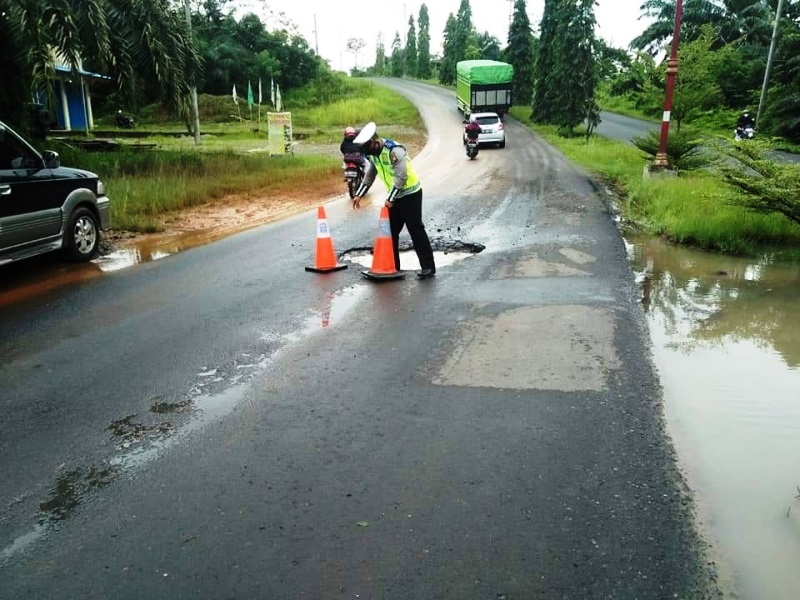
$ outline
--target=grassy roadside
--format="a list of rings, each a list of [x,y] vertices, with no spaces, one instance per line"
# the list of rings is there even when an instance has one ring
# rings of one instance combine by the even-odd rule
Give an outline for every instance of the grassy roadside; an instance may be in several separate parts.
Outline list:
[[[341,176],[341,157],[338,151],[342,129],[349,124],[357,126],[372,120],[379,124],[391,123],[392,127],[378,129],[383,133],[392,133],[405,140],[403,133],[418,137],[424,125],[416,108],[401,95],[370,82],[343,78],[339,95],[323,105],[311,98],[297,97],[298,109],[292,109],[293,133],[305,144],[325,144],[317,152],[270,158],[265,151],[268,139],[264,122],[261,131],[257,131],[258,122],[230,121],[231,113],[237,109],[230,98],[203,97],[201,129],[204,143],[195,148],[193,139],[185,135],[165,135],[165,132],[181,132],[183,124],[153,115],[136,129],[152,131],[152,135],[141,137],[120,151],[96,153],[83,151],[62,143],[48,141],[47,146],[60,152],[63,164],[96,172],[104,182],[112,203],[112,228],[119,230],[152,232],[161,230],[164,218],[172,212],[233,196],[246,197],[281,195],[306,190],[312,193],[316,186],[336,180]],[[147,150],[135,148],[137,144],[158,144],[158,149]]]
[[[533,126],[529,119],[529,110],[525,107],[512,109],[511,115],[564,153],[570,160],[586,169],[609,185],[617,194],[620,213],[627,223],[647,233],[664,237],[674,242],[732,254],[753,255],[768,249],[781,251],[796,255],[800,247],[800,227],[782,216],[771,214],[758,214],[744,209],[737,203],[736,196],[716,174],[706,171],[691,172],[676,178],[643,178],[643,170],[649,160],[638,149],[595,135],[587,142],[584,137],[564,138],[556,134],[555,127]]]

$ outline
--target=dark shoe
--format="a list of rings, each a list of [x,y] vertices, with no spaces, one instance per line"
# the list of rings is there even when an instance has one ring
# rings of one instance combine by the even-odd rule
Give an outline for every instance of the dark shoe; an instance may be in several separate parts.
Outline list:
[[[434,276],[435,276],[435,269],[424,269],[417,273],[417,278],[419,279],[423,279],[430,278]]]

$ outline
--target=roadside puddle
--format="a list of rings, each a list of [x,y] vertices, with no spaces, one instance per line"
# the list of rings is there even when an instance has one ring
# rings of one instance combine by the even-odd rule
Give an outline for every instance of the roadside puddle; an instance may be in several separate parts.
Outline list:
[[[115,272],[139,264],[156,261],[192,248],[202,246],[215,241],[254,227],[259,224],[250,223],[240,227],[198,231],[192,231],[175,234],[156,234],[145,236],[133,242],[121,243],[117,249],[107,255],[101,256],[93,261],[102,272]]]
[[[800,267],[796,263],[775,261],[768,255],[752,260],[669,245],[656,239],[630,237],[628,251],[637,279],[653,345],[653,354],[663,388],[667,426],[693,494],[699,515],[723,567],[722,577],[744,598],[797,599],[800,588],[800,473],[797,468],[800,440]]]

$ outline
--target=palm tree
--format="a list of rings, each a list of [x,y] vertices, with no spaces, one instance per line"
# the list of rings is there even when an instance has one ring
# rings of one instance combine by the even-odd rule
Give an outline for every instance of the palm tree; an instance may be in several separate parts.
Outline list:
[[[0,98],[0,112],[10,121],[22,124],[25,104],[35,89],[45,90],[52,96],[56,60],[62,61],[75,71],[81,66],[112,76],[122,101],[132,104],[143,99],[160,99],[166,106],[188,112],[188,93],[202,67],[202,62],[191,41],[182,11],[165,0],[0,0],[0,71],[16,75],[5,80]]]
[[[704,25],[712,24],[717,32],[716,48],[735,42],[762,47],[768,46],[770,40],[772,11],[767,0],[684,0],[682,21],[681,39],[690,42],[698,38]],[[676,0],[646,0],[641,6],[642,16],[655,19],[640,35],[631,42],[631,48],[648,52],[654,54],[671,39],[674,29]]]
[[[643,32],[632,41],[630,45],[632,49],[645,51],[651,54],[657,53],[672,37],[675,22],[676,10],[676,0],[646,0],[641,6],[642,16],[655,19]],[[710,24],[717,25],[723,20],[724,9],[717,0],[684,0],[681,33],[681,40],[692,41],[697,38],[703,25]]]

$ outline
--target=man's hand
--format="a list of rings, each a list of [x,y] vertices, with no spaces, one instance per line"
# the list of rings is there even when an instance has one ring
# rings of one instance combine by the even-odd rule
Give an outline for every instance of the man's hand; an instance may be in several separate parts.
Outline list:
[[[390,200],[388,198],[385,202],[385,207],[390,209],[392,208],[394,203]]]
[[[355,196],[353,199],[353,209],[356,210],[360,208],[360,203],[362,198],[359,196]]]

